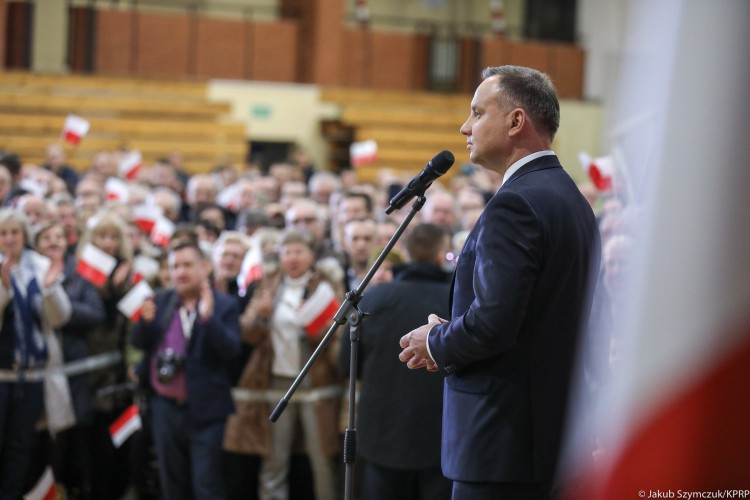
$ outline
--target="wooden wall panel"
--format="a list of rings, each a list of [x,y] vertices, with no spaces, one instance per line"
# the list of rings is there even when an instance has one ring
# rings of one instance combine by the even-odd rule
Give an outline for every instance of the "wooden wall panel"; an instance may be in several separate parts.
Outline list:
[[[136,14],[129,12],[102,10],[98,10],[97,14],[94,41],[94,71],[101,74],[126,75],[135,73],[135,57],[137,50],[133,36],[133,29],[135,25]]]
[[[414,37],[407,34],[376,32],[372,34],[372,52],[373,56],[372,81],[372,86],[376,88],[406,90],[413,89],[414,83],[413,73],[414,67]]]
[[[557,89],[560,99],[583,99],[583,89],[584,61],[585,55],[582,48],[574,45],[564,44],[552,45],[551,52],[552,56],[551,60],[550,75]]]
[[[508,64],[510,63],[508,42],[504,38],[496,37],[482,39],[482,49],[480,57],[480,71],[489,66],[498,66]]]
[[[513,42],[509,44],[510,53],[509,58],[509,64],[525,66],[531,67],[540,71],[547,73],[550,71],[550,44],[539,42]]]
[[[342,74],[341,85],[349,87],[370,87],[372,66],[371,61],[371,52],[369,49],[371,43],[370,30],[354,29],[352,30],[347,30],[344,35],[344,44],[342,52],[342,58],[344,62],[342,66]]]
[[[300,39],[300,44],[312,44],[313,50],[312,57],[311,82],[323,85],[341,85],[342,57],[345,28],[344,24],[345,0],[314,0],[314,4],[312,36],[310,40]]]
[[[146,13],[140,13],[137,20],[138,24],[137,35],[137,61],[136,70],[139,75],[148,76],[164,76],[183,77],[191,74],[191,53],[196,40],[191,36],[191,19],[186,15],[176,14],[170,15]]]
[[[248,60],[247,23],[231,20],[225,20],[203,17],[198,19],[195,57],[194,65],[195,75],[201,77],[239,79],[244,77]]]
[[[252,40],[251,73],[245,77],[255,80],[286,82],[299,82],[298,74],[297,55],[296,50],[299,44],[297,23],[282,21],[271,23],[252,23]]]

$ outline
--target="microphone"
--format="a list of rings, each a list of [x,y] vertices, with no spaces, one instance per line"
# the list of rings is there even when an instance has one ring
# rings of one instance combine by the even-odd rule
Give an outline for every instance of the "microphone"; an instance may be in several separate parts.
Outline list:
[[[414,176],[404,188],[391,199],[385,213],[390,214],[395,210],[401,209],[414,197],[423,195],[428,188],[430,187],[434,180],[445,174],[453,164],[455,160],[454,156],[449,150],[443,150],[432,158],[418,175]]]

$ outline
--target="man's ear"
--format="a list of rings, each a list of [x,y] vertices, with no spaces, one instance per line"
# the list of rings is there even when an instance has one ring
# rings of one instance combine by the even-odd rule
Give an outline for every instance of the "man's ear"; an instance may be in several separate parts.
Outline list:
[[[509,134],[512,136],[520,133],[527,124],[527,118],[525,113],[523,109],[519,108],[516,108],[510,113],[509,118],[510,123]]]

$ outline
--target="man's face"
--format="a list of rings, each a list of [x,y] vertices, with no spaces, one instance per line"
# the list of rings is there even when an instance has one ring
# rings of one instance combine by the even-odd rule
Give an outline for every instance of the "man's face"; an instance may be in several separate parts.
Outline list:
[[[177,249],[170,253],[168,260],[170,279],[178,293],[182,295],[199,293],[203,282],[207,279],[208,273],[208,268],[207,264],[203,258],[195,248],[186,247],[188,248]]]
[[[454,202],[451,196],[441,194],[439,195],[435,195],[424,218],[426,222],[445,227],[452,228],[455,224]]]
[[[210,180],[204,179],[197,182],[193,195],[193,207],[203,204],[215,203],[217,192],[216,187]]]
[[[500,109],[497,88],[498,82],[497,77],[492,77],[483,81],[477,89],[471,104],[471,109],[469,117],[459,131],[467,137],[467,147],[470,152],[470,158],[472,162],[499,173],[504,171],[507,158],[509,154],[508,133],[510,114]]]
[[[219,270],[218,274],[229,279],[235,277],[239,274],[245,253],[242,244],[237,241],[226,241],[223,245],[218,264]]]
[[[340,203],[339,216],[339,221],[344,224],[354,219],[362,218],[368,216],[368,214],[365,200],[359,197],[350,197],[346,198],[343,198]]]
[[[287,214],[286,224],[288,228],[294,228],[308,231],[316,243],[320,242],[324,236],[324,227],[318,217],[315,207],[311,205],[305,205],[294,206]]]
[[[357,221],[347,224],[345,228],[345,249],[352,261],[359,266],[366,266],[370,253],[374,247],[377,230],[375,222],[367,220],[365,221]]]

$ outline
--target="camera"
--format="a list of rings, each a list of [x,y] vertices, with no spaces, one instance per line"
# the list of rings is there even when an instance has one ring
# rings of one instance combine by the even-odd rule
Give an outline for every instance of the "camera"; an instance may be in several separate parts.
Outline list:
[[[157,354],[157,360],[156,358],[157,377],[158,381],[163,384],[169,384],[175,377],[183,368],[183,359],[175,353],[174,349],[167,349]]]

